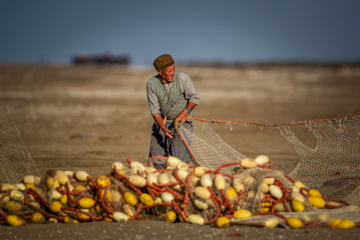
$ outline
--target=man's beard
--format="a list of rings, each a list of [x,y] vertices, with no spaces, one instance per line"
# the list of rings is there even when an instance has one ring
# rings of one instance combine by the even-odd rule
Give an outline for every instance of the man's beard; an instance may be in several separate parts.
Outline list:
[[[166,82],[171,83],[175,80],[173,79],[169,80],[171,79],[164,79]]]

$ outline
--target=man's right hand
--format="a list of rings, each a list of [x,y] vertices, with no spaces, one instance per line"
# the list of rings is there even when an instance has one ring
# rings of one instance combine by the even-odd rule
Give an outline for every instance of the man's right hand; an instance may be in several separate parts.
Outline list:
[[[154,118],[156,122],[163,131],[167,137],[172,138],[174,138],[173,134],[172,136],[171,134],[171,130],[170,130],[166,127],[160,114],[156,114],[154,117]]]
[[[174,138],[174,136],[170,134],[172,133],[171,130],[170,130],[164,126],[164,128],[162,128],[162,129],[167,137],[172,138]]]

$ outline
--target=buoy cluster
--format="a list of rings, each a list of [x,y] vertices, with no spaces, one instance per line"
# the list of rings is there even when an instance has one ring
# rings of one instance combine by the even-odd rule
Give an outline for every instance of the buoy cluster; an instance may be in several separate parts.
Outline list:
[[[34,223],[74,223],[94,221],[127,221],[149,219],[164,221],[169,223],[180,222],[202,225],[209,224],[222,228],[234,225],[241,225],[274,228],[279,227],[304,228],[349,228],[360,225],[359,208],[341,200],[327,198],[318,191],[307,187],[299,181],[295,181],[280,171],[272,169],[270,158],[264,155],[260,155],[253,159],[245,158],[240,161],[221,165],[216,170],[203,166],[193,166],[185,163],[173,156],[167,157],[167,169],[156,169],[128,157],[125,164],[116,161],[111,167],[111,172],[97,177],[91,176],[85,171],[77,171],[49,170],[45,177],[26,175],[21,182],[16,184],[1,184],[0,192],[0,224],[18,226]]]

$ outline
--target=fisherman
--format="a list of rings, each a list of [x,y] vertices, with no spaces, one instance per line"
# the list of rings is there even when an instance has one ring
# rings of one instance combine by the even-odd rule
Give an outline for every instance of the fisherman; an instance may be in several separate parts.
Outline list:
[[[199,104],[200,100],[192,81],[188,75],[184,73],[175,71],[175,62],[171,55],[167,54],[163,54],[155,59],[153,64],[158,74],[149,79],[146,84],[148,102],[151,113],[155,121],[152,128],[149,157],[160,156],[168,157],[169,155],[177,157],[184,162],[190,162],[190,155],[184,144],[179,137],[175,135],[174,121],[177,117],[181,125],[192,132],[192,121],[186,117],[194,117],[193,110]],[[167,168],[166,160],[161,158],[153,158],[153,163],[155,168]],[[187,143],[191,145],[191,140]]]

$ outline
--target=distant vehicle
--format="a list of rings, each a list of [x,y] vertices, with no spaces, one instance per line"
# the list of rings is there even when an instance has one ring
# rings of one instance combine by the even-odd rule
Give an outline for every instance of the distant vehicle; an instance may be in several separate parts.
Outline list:
[[[113,55],[109,53],[105,53],[100,55],[89,56],[88,54],[84,53],[78,53],[72,60],[72,64],[75,65],[86,65],[90,64],[97,65],[106,65],[110,64],[119,65],[126,65],[130,64],[130,58],[127,54],[121,55]]]

